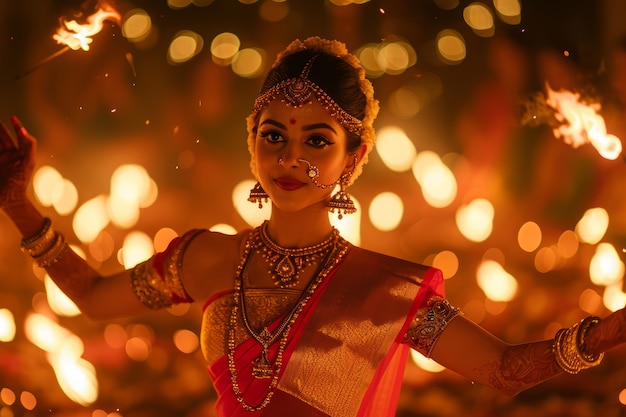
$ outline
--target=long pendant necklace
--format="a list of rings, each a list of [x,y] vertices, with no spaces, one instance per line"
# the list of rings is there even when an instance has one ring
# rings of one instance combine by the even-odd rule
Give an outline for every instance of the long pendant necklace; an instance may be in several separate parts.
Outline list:
[[[327,239],[320,243],[315,245],[303,248],[283,248],[271,240],[267,233],[267,227],[268,223],[264,222],[260,229],[260,233],[256,234],[256,238],[254,244],[269,266],[268,272],[271,276],[274,284],[282,288],[289,288],[298,285],[301,272],[307,267],[320,260],[326,256],[336,242],[338,236],[338,232],[335,228]]]
[[[245,309],[245,301],[243,297],[243,274],[252,252],[256,247],[255,242],[259,241],[258,235],[261,231],[261,227],[254,229],[246,243],[242,261],[237,269],[229,327],[228,350],[228,366],[231,378],[233,392],[241,405],[245,410],[254,412],[265,408],[269,403],[278,384],[282,363],[283,354],[288,341],[288,337],[292,326],[318,287],[336,264],[340,262],[348,250],[350,244],[337,234],[333,232],[334,239],[331,246],[333,249],[328,251],[321,263],[317,275],[309,284],[292,310],[283,320],[274,332],[270,332],[266,327],[259,333],[255,332],[249,323]],[[262,352],[252,363],[254,377],[258,379],[271,377],[265,398],[256,405],[251,405],[244,400],[238,381],[235,360],[236,339],[235,334],[240,307],[242,311],[242,317],[246,330],[262,347]],[[276,356],[273,367],[268,357],[268,349],[276,340],[281,335]]]

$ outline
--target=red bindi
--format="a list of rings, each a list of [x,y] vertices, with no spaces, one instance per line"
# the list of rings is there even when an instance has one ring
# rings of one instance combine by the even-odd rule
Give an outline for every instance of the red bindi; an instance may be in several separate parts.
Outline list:
[[[292,118],[289,120],[289,122],[292,126],[293,125],[296,123],[296,119]]]

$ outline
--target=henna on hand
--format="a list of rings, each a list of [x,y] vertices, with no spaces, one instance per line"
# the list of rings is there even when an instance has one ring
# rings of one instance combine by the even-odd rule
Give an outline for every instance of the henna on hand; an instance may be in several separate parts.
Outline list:
[[[596,325],[589,330],[585,339],[586,350],[594,355],[598,355],[626,342],[626,307],[613,313],[603,319]]]
[[[499,391],[511,395],[515,395],[521,391],[537,384],[563,372],[556,363],[552,350],[552,340],[510,346],[503,352],[499,361],[490,363],[479,369],[480,373],[486,374],[490,385]]]
[[[14,141],[6,126],[0,123],[0,207],[7,210],[17,206],[23,205],[26,198],[26,190],[29,184],[35,163],[35,156],[36,141],[24,128],[21,123],[17,118],[12,118],[12,124],[18,141]]]

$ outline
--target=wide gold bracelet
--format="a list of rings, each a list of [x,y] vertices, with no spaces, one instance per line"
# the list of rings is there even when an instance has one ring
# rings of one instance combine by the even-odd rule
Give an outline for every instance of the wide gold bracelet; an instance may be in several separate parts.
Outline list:
[[[576,374],[581,371],[600,364],[603,358],[604,354],[594,355],[586,351],[585,340],[586,335],[590,328],[599,323],[600,319],[594,316],[590,316],[569,328],[561,329],[556,334],[553,345],[553,352],[556,361],[560,368],[566,372],[572,374]]]

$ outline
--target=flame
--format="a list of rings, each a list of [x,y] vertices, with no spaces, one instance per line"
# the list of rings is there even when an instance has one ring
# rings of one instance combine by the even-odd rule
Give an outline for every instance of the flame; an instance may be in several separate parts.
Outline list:
[[[79,24],[76,20],[67,21],[63,21],[64,27],[59,28],[53,36],[57,43],[65,45],[74,50],[81,49],[85,51],[89,50],[89,45],[94,41],[90,37],[100,32],[103,28],[104,21],[109,20],[119,23],[121,19],[120,14],[116,11],[109,7],[104,8],[100,7],[95,13],[86,18],[87,24]]]
[[[557,138],[562,137],[564,141],[575,148],[586,143],[591,143],[601,156],[610,160],[616,159],[622,153],[622,145],[620,139],[614,135],[607,133],[605,121],[597,112],[602,108],[598,103],[586,104],[580,101],[580,95],[566,90],[556,91],[547,86],[547,96],[546,103],[556,111],[555,118],[563,124],[553,129],[553,133]]]

